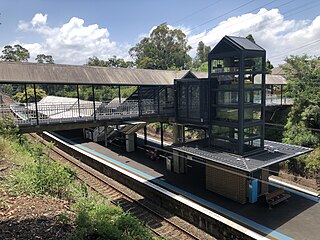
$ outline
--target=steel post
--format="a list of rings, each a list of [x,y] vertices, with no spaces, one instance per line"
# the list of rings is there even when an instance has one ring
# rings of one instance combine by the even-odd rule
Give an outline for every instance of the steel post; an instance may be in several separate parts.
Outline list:
[[[96,114],[95,99],[95,94],[94,85],[92,85],[92,89],[93,103],[94,117],[94,121],[96,121]]]
[[[36,121],[38,126],[39,124],[39,116],[38,112],[37,97],[36,90],[36,86],[37,85],[33,84],[34,93],[35,103],[36,117]]]
[[[80,106],[80,101],[79,90],[79,86],[77,83],[76,87],[77,95],[78,110],[79,117],[81,117]]]

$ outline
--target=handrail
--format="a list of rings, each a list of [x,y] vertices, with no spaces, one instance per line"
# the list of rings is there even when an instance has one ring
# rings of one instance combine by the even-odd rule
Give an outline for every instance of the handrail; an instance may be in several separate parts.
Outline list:
[[[13,119],[17,125],[31,125],[44,124],[83,121],[93,121],[94,119],[93,114],[95,109],[96,115],[96,120],[119,119],[137,117],[141,115],[148,115],[174,114],[174,107],[172,103],[159,103],[153,99],[144,99],[139,102],[139,100],[128,100],[121,103],[107,101],[109,102],[96,102],[96,108],[93,109],[93,103],[82,103],[78,104],[62,103],[58,103],[46,104],[38,102],[37,106],[38,112],[36,113],[35,103],[28,103],[28,105],[21,103],[16,103],[8,105],[0,105],[0,117],[9,116]]]

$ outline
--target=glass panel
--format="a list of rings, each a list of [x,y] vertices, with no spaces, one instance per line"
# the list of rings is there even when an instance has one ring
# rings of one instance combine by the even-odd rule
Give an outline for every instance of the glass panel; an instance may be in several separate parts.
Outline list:
[[[245,66],[245,71],[262,71],[262,57],[246,57],[245,60],[244,64]]]
[[[237,90],[238,89],[239,75],[233,74],[229,74],[225,75],[221,75],[217,76],[218,84],[218,89],[235,90]]]
[[[226,108],[216,108],[216,120],[223,121],[233,122],[237,122],[238,120],[238,109]]]
[[[211,73],[217,73],[234,72],[238,72],[239,70],[239,58],[235,57],[229,57],[227,58],[215,59],[211,61],[211,65],[212,69],[211,68]]]
[[[245,74],[244,77],[244,84],[245,88],[253,88],[257,89],[260,88],[261,90],[262,86],[261,84],[262,78],[262,74]]]
[[[227,104],[229,105],[233,104],[233,105],[238,103],[238,92],[221,91],[217,92],[217,104]]]
[[[259,106],[259,108],[245,108],[244,111],[244,121],[252,121],[261,120],[262,116],[262,110]]]
[[[262,102],[262,91],[260,90],[246,90],[244,95],[244,99],[245,103],[250,103],[261,104]]]
[[[212,137],[221,137],[225,138],[238,139],[238,128],[227,127],[223,126],[213,125],[212,128]]]
[[[262,127],[260,126],[252,126],[254,127],[245,128],[244,131],[244,137],[245,139],[261,136]]]
[[[244,144],[244,152],[247,152],[258,149],[258,148],[262,148],[262,143],[261,139],[254,139],[256,140],[246,141]]]
[[[179,93],[178,106],[178,113],[179,117],[186,117],[187,113],[187,104],[186,106],[187,100],[187,86],[183,84],[180,84],[179,90],[178,95]]]
[[[189,88],[189,97],[188,101],[189,107],[189,117],[192,118],[200,118],[200,86],[198,85],[190,85]]]

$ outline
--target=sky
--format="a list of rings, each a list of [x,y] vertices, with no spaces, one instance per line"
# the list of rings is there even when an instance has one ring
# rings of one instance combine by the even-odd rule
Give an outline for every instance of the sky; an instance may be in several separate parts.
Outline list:
[[[29,61],[34,62],[37,54],[52,55],[56,63],[67,64],[85,64],[89,58],[94,56],[105,60],[113,56],[130,60],[129,49],[134,46],[144,37],[148,36],[153,29],[160,24],[165,22],[172,27],[181,29],[185,33],[192,50],[188,53],[194,58],[198,42],[202,41],[213,48],[223,36],[228,35],[245,37],[249,34],[253,35],[255,41],[267,51],[267,57],[275,67],[282,63],[286,56],[306,54],[313,56],[320,56],[320,0],[187,0],[47,0],[0,0],[0,46],[19,44],[29,50],[31,57]]]

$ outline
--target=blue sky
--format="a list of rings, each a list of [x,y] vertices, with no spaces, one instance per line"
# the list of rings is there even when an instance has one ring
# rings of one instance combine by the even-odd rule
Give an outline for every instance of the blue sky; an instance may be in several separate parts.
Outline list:
[[[320,39],[320,0],[300,0],[248,0],[244,1],[220,0],[213,1],[205,0],[163,0],[159,1],[149,0],[120,0],[116,1],[98,0],[1,0],[0,4],[1,20],[0,31],[0,47],[10,44],[20,43],[31,52],[31,62],[38,53],[51,54],[57,63],[76,64],[85,64],[89,56],[95,56],[104,59],[115,55],[129,60],[128,50],[138,42],[143,36],[147,36],[154,27],[164,22],[185,32],[190,44],[193,48],[189,53],[194,56],[197,43],[201,40],[212,47],[225,35],[245,36],[251,32],[258,43],[266,49],[269,58],[276,65],[282,62],[286,55],[307,53],[313,55],[320,55],[320,42],[316,41]]]

